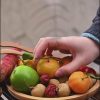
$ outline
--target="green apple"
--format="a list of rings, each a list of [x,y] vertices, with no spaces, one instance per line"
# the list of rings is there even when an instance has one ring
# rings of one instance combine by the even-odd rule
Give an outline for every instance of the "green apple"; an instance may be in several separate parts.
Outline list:
[[[16,67],[13,71],[10,77],[10,81],[13,88],[17,91],[25,93],[29,93],[30,89],[30,87],[37,85],[39,81],[39,76],[37,72],[35,70],[28,66],[23,65],[19,65],[21,66]]]

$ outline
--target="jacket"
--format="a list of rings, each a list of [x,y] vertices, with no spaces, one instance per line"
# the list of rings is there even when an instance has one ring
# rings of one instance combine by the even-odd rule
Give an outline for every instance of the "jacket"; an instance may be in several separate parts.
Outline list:
[[[82,36],[87,37],[93,40],[97,43],[97,46],[98,44],[100,48],[100,8],[99,6],[95,19],[94,17],[93,22],[89,29],[86,30],[82,35]],[[100,54],[99,57],[94,61],[99,64],[100,64]]]

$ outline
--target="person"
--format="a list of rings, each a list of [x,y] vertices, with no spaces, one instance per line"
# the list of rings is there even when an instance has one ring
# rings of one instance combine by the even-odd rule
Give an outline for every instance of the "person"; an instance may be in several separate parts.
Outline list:
[[[71,61],[69,64],[63,66],[58,69],[55,75],[58,77],[62,76],[66,74],[70,74],[76,70],[81,66],[86,65],[96,60],[98,62],[100,62],[99,58],[100,52],[99,53],[100,43],[100,6],[99,9],[98,9],[96,17],[93,20],[93,22],[89,29],[86,30],[82,35],[83,36],[76,36],[60,37],[47,37],[41,38],[34,49],[35,58],[41,58],[45,53],[46,51],[47,55],[50,55],[51,54],[53,50],[58,50],[63,53],[69,53],[69,50],[72,55],[73,57],[72,63]]]

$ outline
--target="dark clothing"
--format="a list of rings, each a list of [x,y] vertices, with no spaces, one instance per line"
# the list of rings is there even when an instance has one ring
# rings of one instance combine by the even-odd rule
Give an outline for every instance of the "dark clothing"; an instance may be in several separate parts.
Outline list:
[[[97,12],[97,14],[93,21],[93,23],[89,29],[85,31],[85,33],[89,33],[93,35],[99,39],[99,46],[100,44],[100,6]]]
[[[89,38],[93,40],[97,43],[97,46],[98,44],[100,49],[100,6],[99,9],[98,9],[96,17],[93,19],[93,22],[90,28],[83,33],[82,35]],[[99,56],[94,62],[98,63],[99,65],[100,63],[100,54]]]

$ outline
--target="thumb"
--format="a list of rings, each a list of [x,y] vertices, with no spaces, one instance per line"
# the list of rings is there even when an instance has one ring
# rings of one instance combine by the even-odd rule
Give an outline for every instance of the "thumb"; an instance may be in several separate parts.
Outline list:
[[[75,71],[79,69],[78,68],[82,65],[83,65],[84,61],[83,63],[84,59],[79,58],[81,57],[75,57],[77,58],[73,59],[74,60],[70,63],[63,66],[57,70],[55,76],[58,77],[59,77],[70,74]]]

